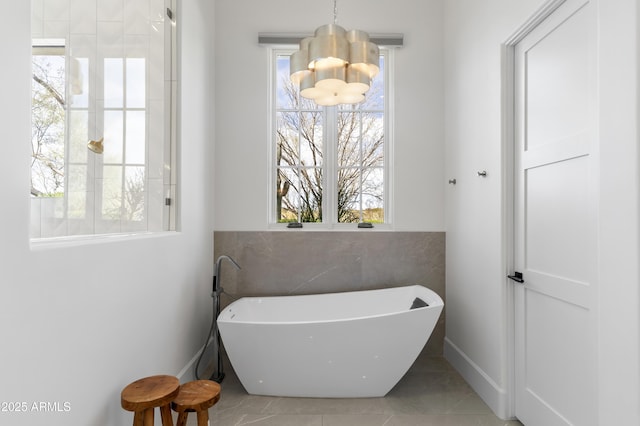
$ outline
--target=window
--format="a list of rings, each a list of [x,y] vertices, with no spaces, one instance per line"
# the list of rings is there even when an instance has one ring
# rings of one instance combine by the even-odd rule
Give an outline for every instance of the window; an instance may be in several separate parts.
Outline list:
[[[31,150],[32,154],[31,165],[31,195],[36,196],[56,197],[64,195],[64,187],[65,165],[64,158],[65,148],[66,98],[65,94],[66,80],[66,68],[64,40],[42,40],[33,46],[32,67],[33,71],[32,88],[32,127]]]
[[[175,159],[172,97],[176,84],[173,72],[175,37],[173,22],[167,15],[176,0],[168,0],[150,3],[144,10],[125,8],[126,2],[119,3],[120,11],[100,4],[106,0],[98,0],[98,13],[115,12],[107,24],[87,19],[77,2],[47,3],[48,15],[33,7],[32,89],[31,237],[35,239],[72,236],[173,230],[175,222]],[[47,15],[57,17],[54,25],[46,20]]]
[[[390,224],[389,199],[389,183],[390,145],[388,92],[391,51],[381,48],[380,72],[375,78],[365,100],[360,104],[329,107],[320,107],[310,100],[301,97],[289,77],[289,58],[293,51],[273,49],[272,53],[273,63],[273,115],[271,201],[271,223],[320,223],[330,227],[367,222],[374,224]]]

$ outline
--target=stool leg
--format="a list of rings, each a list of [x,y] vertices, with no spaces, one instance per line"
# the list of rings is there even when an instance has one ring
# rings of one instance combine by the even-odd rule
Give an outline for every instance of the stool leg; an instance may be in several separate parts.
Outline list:
[[[173,426],[173,421],[172,419],[170,405],[168,404],[160,407],[161,418],[162,422],[162,426]]]
[[[177,421],[176,426],[186,426],[188,414],[188,412],[179,412],[178,418]]]
[[[153,408],[149,408],[144,411],[144,426],[154,426],[154,410]]]
[[[144,411],[137,411],[134,413],[134,417],[133,426],[145,426],[143,425],[144,417]]]
[[[209,426],[209,422],[208,409],[205,409],[205,410],[197,412],[197,422],[198,420],[197,426]]]

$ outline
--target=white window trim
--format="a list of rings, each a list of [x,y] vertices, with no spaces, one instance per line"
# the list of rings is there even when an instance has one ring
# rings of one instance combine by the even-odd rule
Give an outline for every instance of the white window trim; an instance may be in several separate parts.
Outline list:
[[[394,85],[390,83],[394,78],[395,49],[382,47],[385,56],[384,67],[385,76],[384,135],[384,201],[383,205],[385,218],[385,223],[374,224],[372,228],[358,228],[357,223],[337,223],[337,194],[335,190],[330,191],[331,196],[323,206],[323,218],[328,217],[328,221],[321,223],[303,223],[303,228],[288,228],[286,223],[277,223],[275,219],[276,207],[274,192],[276,185],[276,145],[274,141],[274,133],[277,126],[275,111],[276,107],[275,61],[278,54],[291,54],[296,50],[297,46],[285,46],[279,45],[267,47],[268,61],[268,112],[269,150],[268,167],[269,179],[267,179],[267,226],[268,230],[297,231],[358,231],[369,232],[394,230],[393,212],[394,176],[393,144],[394,134]],[[325,140],[323,147],[326,158],[333,158],[332,162],[328,164],[324,175],[325,187],[335,188],[336,171],[333,169],[337,162],[335,150],[336,141],[331,127],[335,121],[331,121],[331,115],[335,116],[337,108],[333,107],[323,107],[326,122],[329,126],[328,131],[323,134],[331,135],[329,140]]]

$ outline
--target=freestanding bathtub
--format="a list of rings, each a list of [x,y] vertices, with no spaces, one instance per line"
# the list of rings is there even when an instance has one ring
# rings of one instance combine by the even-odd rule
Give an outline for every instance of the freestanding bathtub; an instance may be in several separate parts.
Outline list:
[[[217,321],[223,342],[232,365],[242,384],[249,394],[260,395],[306,397],[378,397],[386,395],[410,368],[429,338],[444,306],[442,299],[434,291],[422,286],[414,285],[404,287],[328,294],[270,297],[244,297],[230,304],[220,314]]]

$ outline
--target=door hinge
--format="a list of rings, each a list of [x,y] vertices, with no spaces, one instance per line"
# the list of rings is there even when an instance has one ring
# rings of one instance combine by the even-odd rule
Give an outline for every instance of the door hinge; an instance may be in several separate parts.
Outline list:
[[[514,275],[508,275],[507,277],[512,280],[519,283],[524,283],[523,274],[520,272],[514,272]]]

